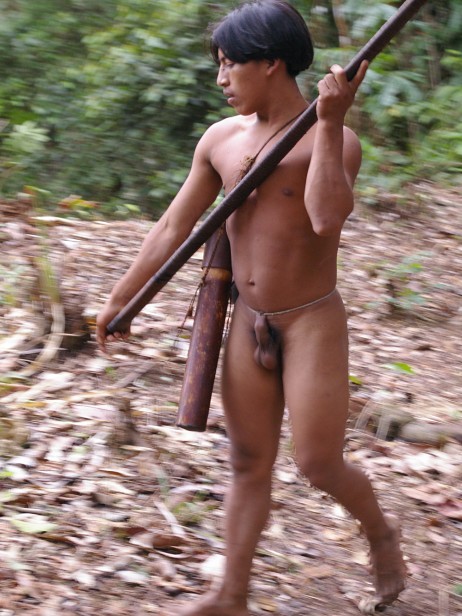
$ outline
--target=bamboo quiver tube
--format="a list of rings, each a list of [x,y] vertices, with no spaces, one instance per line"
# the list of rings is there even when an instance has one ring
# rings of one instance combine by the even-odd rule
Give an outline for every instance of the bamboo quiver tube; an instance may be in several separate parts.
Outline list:
[[[231,258],[229,241],[223,226],[206,242],[203,263],[204,273],[198,299],[178,410],[177,426],[193,431],[205,432],[221,345],[232,281]]]

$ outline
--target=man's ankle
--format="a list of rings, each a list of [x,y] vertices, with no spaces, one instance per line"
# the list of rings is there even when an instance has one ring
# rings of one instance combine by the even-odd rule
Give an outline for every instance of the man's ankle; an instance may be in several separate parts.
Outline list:
[[[217,599],[224,604],[231,606],[242,607],[247,607],[247,593],[245,592],[239,591],[225,587],[221,587],[221,588],[217,590]]]

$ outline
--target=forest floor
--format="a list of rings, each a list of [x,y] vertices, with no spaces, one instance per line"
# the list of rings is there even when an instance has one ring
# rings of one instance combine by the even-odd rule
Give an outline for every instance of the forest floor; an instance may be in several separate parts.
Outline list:
[[[190,433],[174,426],[192,321],[178,334],[200,275],[201,253],[197,253],[135,320],[131,341],[112,345],[110,356],[97,352],[93,337],[80,336],[79,312],[90,324],[111,288],[132,259],[150,225],[148,221],[113,222],[19,217],[12,204],[2,203],[0,213],[0,495],[0,616],[21,615],[53,616],[82,615],[121,616],[175,613],[174,604],[193,600],[217,581],[222,564],[223,497],[230,482],[228,446],[216,380],[207,433]],[[409,577],[407,589],[386,613],[390,616],[460,616],[462,612],[462,230],[462,195],[424,182],[414,187],[411,200],[392,197],[380,207],[359,206],[345,226],[339,256],[339,286],[348,308],[351,345],[351,418],[347,429],[346,456],[366,469],[384,507],[400,516]],[[371,594],[366,546],[355,522],[334,501],[307,485],[293,463],[289,428],[285,421],[275,474],[272,511],[256,557],[250,604],[252,615],[351,616],[358,614],[357,599]],[[74,319],[73,336],[60,337],[63,301],[69,323]],[[61,300],[56,296],[47,263],[51,263],[60,279]],[[36,355],[47,340],[48,356]],[[62,345],[73,348],[54,354]],[[50,333],[51,313],[55,331]]]

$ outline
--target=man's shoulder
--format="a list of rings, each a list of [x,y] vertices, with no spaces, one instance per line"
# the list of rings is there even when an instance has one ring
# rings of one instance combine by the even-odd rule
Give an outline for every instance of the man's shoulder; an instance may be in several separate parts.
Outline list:
[[[233,132],[242,126],[243,118],[237,115],[238,116],[233,116],[222,119],[216,122],[210,126],[207,132],[210,132],[211,134],[222,135]]]
[[[358,136],[354,130],[344,125],[343,131],[344,137],[344,147],[348,150],[357,151],[361,152],[361,145],[360,140]]]
[[[225,118],[214,123],[206,130],[200,141],[199,146],[207,151],[215,147],[218,143],[222,144],[234,135],[241,128],[242,124],[241,116],[235,116],[231,117]]]
[[[351,128],[345,125],[344,125],[343,129],[344,135],[345,137],[354,141],[359,141],[359,138],[356,132]]]
[[[202,156],[209,160],[218,145],[225,143],[236,131],[239,124],[239,116],[233,116],[218,121],[210,125],[204,133],[196,146],[195,156],[198,157]]]
[[[346,151],[353,150],[361,150],[361,143],[359,138],[356,132],[351,128],[343,124],[343,132],[344,148]],[[316,122],[309,130],[307,134],[308,139],[314,140],[317,131],[318,125]]]

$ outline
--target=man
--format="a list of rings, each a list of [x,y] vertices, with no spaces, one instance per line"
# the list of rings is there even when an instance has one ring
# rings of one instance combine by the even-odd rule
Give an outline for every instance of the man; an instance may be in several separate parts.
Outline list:
[[[319,84],[318,121],[283,160],[274,172],[226,222],[231,246],[234,281],[239,291],[225,352],[222,379],[222,395],[230,443],[233,480],[227,501],[226,568],[221,588],[179,612],[184,616],[248,616],[247,597],[251,565],[257,543],[269,513],[272,469],[277,453],[284,407],[288,407],[298,467],[312,484],[336,498],[361,524],[370,545],[377,603],[387,604],[393,601],[404,587],[404,567],[399,545],[399,531],[393,519],[382,514],[367,477],[343,459],[343,445],[348,406],[348,346],[345,310],[336,286],[336,258],[342,226],[353,208],[353,185],[362,161],[358,137],[344,126],[344,117],[368,68],[365,62],[351,83],[337,64]],[[307,27],[299,13],[283,0],[257,0],[238,7],[213,29],[211,40],[212,54],[219,67],[217,83],[237,115],[212,125],[197,144],[190,174],[168,209],[148,234],[135,261],[116,286],[99,317],[97,337],[102,350],[107,340],[124,338],[128,331],[108,336],[105,327],[188,236],[199,217],[212,204],[222,187],[228,193],[255,158],[265,152],[307,106],[294,77],[311,64],[313,51]]]

